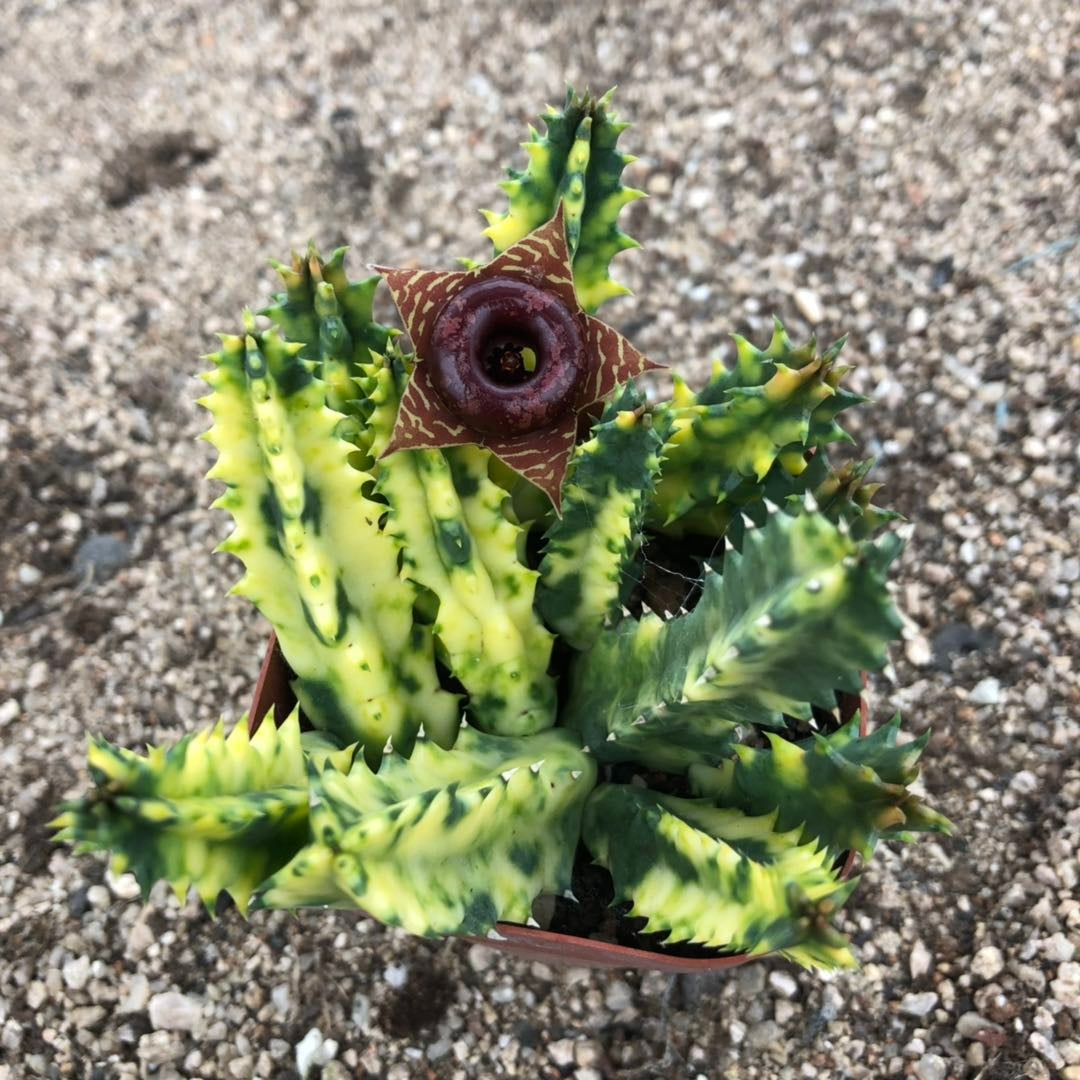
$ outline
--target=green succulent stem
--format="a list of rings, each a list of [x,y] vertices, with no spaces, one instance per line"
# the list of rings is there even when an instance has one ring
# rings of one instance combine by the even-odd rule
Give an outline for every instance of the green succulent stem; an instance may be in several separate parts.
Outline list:
[[[564,211],[568,239],[572,253],[575,287],[583,308],[592,313],[607,300],[629,292],[610,277],[609,265],[617,253],[639,245],[618,226],[623,207],[645,195],[640,191],[623,185],[621,179],[624,168],[636,159],[619,151],[617,141],[627,125],[618,121],[611,110],[612,90],[597,99],[589,94],[578,96],[569,88],[561,111],[550,107],[542,116],[547,131],[542,135],[530,127],[530,139],[522,144],[529,158],[525,170],[509,169],[509,178],[500,185],[510,199],[507,212],[484,211],[489,227],[485,230],[497,255],[552,218],[561,201]]]

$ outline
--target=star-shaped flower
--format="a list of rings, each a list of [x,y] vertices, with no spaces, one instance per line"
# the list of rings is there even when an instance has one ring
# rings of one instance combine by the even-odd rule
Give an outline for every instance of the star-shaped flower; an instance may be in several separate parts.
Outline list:
[[[554,217],[481,268],[446,272],[374,267],[384,275],[414,347],[416,359],[384,457],[398,450],[479,444],[544,491],[559,511],[562,485],[576,438],[579,414],[607,397],[619,385],[659,365],[648,360],[615,330],[582,310],[575,291],[561,203]]]

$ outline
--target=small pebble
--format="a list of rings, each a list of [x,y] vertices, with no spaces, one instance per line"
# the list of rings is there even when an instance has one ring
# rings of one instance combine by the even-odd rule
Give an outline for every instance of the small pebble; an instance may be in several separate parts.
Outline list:
[[[800,288],[795,290],[793,298],[797,309],[806,321],[812,325],[822,322],[825,316],[824,308],[816,293],[806,288]]]
[[[936,1006],[939,1000],[939,995],[931,991],[917,993],[908,993],[902,999],[899,1006],[900,1012],[911,1017],[922,1018],[930,1014]]]
[[[996,678],[988,677],[978,682],[971,690],[968,695],[968,699],[972,704],[981,705],[991,705],[996,704],[1000,701],[1001,693],[1001,684]]]
[[[798,984],[796,980],[789,972],[782,970],[774,970],[769,973],[768,984],[781,997],[789,999],[794,998],[798,992]]]
[[[611,1011],[617,1013],[633,1006],[635,998],[633,989],[623,980],[615,979],[609,984],[605,993],[605,1005]]]
[[[997,1035],[1003,1035],[1004,1029],[999,1025],[975,1012],[968,1011],[962,1014],[956,1023],[956,1031],[965,1038],[987,1041],[987,1036],[993,1037]]]
[[[552,1041],[548,1046],[548,1055],[555,1064],[561,1067],[565,1067],[573,1064],[575,1057],[574,1040],[567,1038]]]
[[[979,949],[972,958],[970,969],[973,974],[985,981],[992,981],[1004,968],[1004,957],[1000,949],[992,945],[987,945]]]
[[[1046,706],[1048,702],[1048,694],[1046,688],[1040,683],[1034,683],[1027,687],[1024,693],[1024,700],[1026,705],[1035,712],[1041,712]]]
[[[21,564],[18,569],[17,574],[17,578],[20,584],[29,587],[36,585],[42,580],[43,574],[38,568],[30,564]]]
[[[170,991],[154,995],[150,1000],[148,1012],[152,1028],[170,1031],[192,1031],[199,1024],[202,1014],[202,1007],[201,1003],[179,992]]]
[[[74,991],[79,991],[85,988],[90,976],[90,958],[84,955],[66,962],[62,968],[63,981],[68,988]]]
[[[946,1061],[939,1055],[931,1053],[922,1056],[914,1065],[914,1071],[919,1080],[946,1080],[948,1070]]]
[[[913,946],[909,958],[909,968],[912,978],[917,980],[927,974],[931,970],[933,959],[931,954],[922,940],[918,938]]]
[[[908,314],[906,321],[906,328],[909,334],[920,334],[927,328],[929,321],[929,317],[925,308],[918,306],[911,309]]]
[[[1066,1064],[1064,1059],[1051,1040],[1045,1035],[1038,1031],[1032,1031],[1028,1039],[1029,1045],[1056,1070],[1062,1070]]]
[[[130,562],[132,552],[130,544],[126,541],[109,534],[96,534],[90,536],[81,543],[75,554],[73,569],[77,579],[100,583],[106,581]]]

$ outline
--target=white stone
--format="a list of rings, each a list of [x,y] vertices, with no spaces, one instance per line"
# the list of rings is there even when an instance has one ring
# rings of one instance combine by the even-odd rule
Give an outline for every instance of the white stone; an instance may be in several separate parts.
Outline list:
[[[297,1071],[300,1077],[305,1080],[313,1067],[318,1063],[317,1059],[322,1049],[323,1043],[323,1037],[319,1028],[311,1028],[295,1047],[295,1056]]]
[[[946,1080],[947,1072],[947,1063],[939,1054],[926,1054],[917,1061],[914,1067],[915,1075],[921,1080]]]
[[[825,312],[821,301],[812,290],[805,288],[795,290],[793,298],[796,307],[802,316],[812,325],[820,323],[825,318]]]
[[[14,698],[9,698],[0,705],[0,728],[5,727],[18,718],[21,713],[21,707],[18,701]]]
[[[84,989],[88,981],[90,973],[90,960],[88,956],[81,956],[66,962],[62,968],[62,976],[65,984],[70,990],[79,991]]]
[[[617,1013],[634,1005],[634,991],[624,980],[615,979],[609,985],[605,994],[605,1004],[610,1011]]]
[[[1040,683],[1034,683],[1027,687],[1024,693],[1024,700],[1026,705],[1034,712],[1041,712],[1046,706],[1048,702],[1048,693],[1045,687]]]
[[[202,1006],[200,1002],[176,991],[168,991],[154,995],[149,1002],[149,1016],[152,1027],[159,1030],[176,1031],[193,1031],[199,1022],[202,1014]]]
[[[386,983],[394,989],[399,989],[404,986],[408,978],[408,966],[400,964],[390,964],[384,969],[383,976]]]
[[[39,583],[43,576],[42,572],[36,567],[30,564],[23,563],[19,567],[17,573],[18,580],[20,584],[30,587]]]
[[[105,883],[116,897],[123,900],[133,900],[140,896],[141,890],[138,882],[133,873],[127,872],[117,876],[112,873],[110,867],[105,874]]]
[[[743,1022],[734,1018],[729,1024],[729,1036],[730,1040],[733,1045],[738,1045],[742,1043],[746,1036],[747,1028]]]
[[[1028,1041],[1034,1050],[1057,1070],[1063,1069],[1066,1063],[1064,1059],[1053,1043],[1042,1033],[1034,1030],[1030,1035]]]
[[[105,886],[96,884],[89,887],[87,891],[87,902],[94,908],[98,910],[104,910],[110,905],[112,898],[108,890]]]
[[[905,642],[905,654],[910,663],[918,667],[925,667],[930,663],[933,657],[931,646],[927,638],[921,634],[916,634]]]
[[[1050,961],[1060,964],[1073,960],[1076,953],[1076,946],[1061,931],[1052,935],[1042,943],[1043,954]]]
[[[496,952],[488,947],[474,943],[468,950],[467,957],[470,967],[475,971],[479,973],[489,969],[495,961]]]
[[[905,994],[899,1005],[900,1012],[912,1017],[921,1018],[925,1017],[931,1013],[938,1003],[939,997],[937,993],[930,991]]]
[[[931,970],[933,959],[931,954],[920,938],[914,943],[909,959],[909,969],[913,979],[918,979],[925,975]]]
[[[146,1008],[150,997],[150,991],[149,982],[145,975],[136,972],[125,984],[123,994],[118,1001],[117,1010],[120,1014],[140,1012]]]
[[[783,970],[774,970],[769,973],[768,980],[768,985],[783,998],[790,999],[794,998],[798,991],[798,984],[794,977],[788,972]]]
[[[585,1039],[576,1043],[574,1050],[574,1060],[578,1066],[589,1068],[596,1067],[601,1061],[603,1054],[603,1047],[594,1039]]]
[[[306,1078],[313,1067],[324,1067],[335,1059],[340,1046],[336,1040],[324,1038],[319,1028],[311,1028],[295,1048],[297,1070],[300,1078]]]
[[[909,311],[906,322],[906,328],[909,333],[914,334],[920,334],[927,328],[929,321],[929,317],[926,309],[920,306],[916,306]]]
[[[278,984],[272,988],[270,996],[274,1008],[279,1015],[284,1016],[288,1015],[291,1005],[291,998],[288,984]]]
[[[574,1061],[574,1040],[567,1038],[550,1042],[548,1049],[548,1055],[555,1064],[561,1067],[570,1066]]]
[[[139,920],[133,926],[129,934],[125,951],[125,955],[132,959],[138,959],[153,945],[155,940],[153,932],[144,921]]]
[[[991,676],[983,679],[973,687],[968,696],[969,702],[979,705],[991,705],[996,704],[1000,701],[1001,687],[999,680]]]
[[[1080,962],[1064,962],[1059,965],[1057,971],[1057,978],[1050,983],[1054,999],[1069,1008],[1075,1010],[1080,1010]]]
[[[27,990],[26,997],[27,1006],[32,1010],[37,1011],[48,997],[48,991],[46,985],[39,980],[34,980],[30,984]]]
[[[1039,783],[1038,777],[1034,773],[1029,770],[1020,770],[1010,779],[1009,788],[1022,794],[1030,794],[1037,790]]]
[[[4,1023],[0,1037],[0,1043],[6,1051],[13,1054],[17,1051],[21,1043],[23,1036],[22,1026],[18,1022],[13,1019],[9,1019]]]
[[[992,945],[987,945],[979,949],[972,958],[970,970],[975,975],[988,982],[994,979],[1004,968],[1004,957],[1000,949]]]
[[[50,679],[50,670],[48,665],[44,660],[39,660],[30,665],[27,673],[26,682],[27,687],[32,690],[38,689],[45,685]]]
[[[798,1004],[792,1001],[781,998],[776,1001],[774,1008],[774,1021],[783,1028],[787,1026],[796,1015],[800,1012],[800,1008]]]

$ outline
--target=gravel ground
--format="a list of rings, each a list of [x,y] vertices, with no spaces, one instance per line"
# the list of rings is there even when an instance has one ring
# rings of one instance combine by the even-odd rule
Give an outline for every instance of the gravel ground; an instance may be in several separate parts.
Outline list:
[[[1080,381],[1080,10],[1073,3],[682,3],[678,20],[665,0],[531,5],[532,23],[512,4],[335,5],[297,0],[154,6],[141,0],[1,4],[0,129],[0,611],[0,1076],[153,1077],[347,1077],[918,1077],[1080,1077],[1080,834],[1077,391]],[[253,611],[224,595],[237,569],[209,552],[228,522],[211,511],[196,358],[272,285],[264,261],[308,240],[354,246],[356,259],[436,265],[484,253],[476,203],[502,204],[493,184],[541,102],[561,97],[563,80],[600,89],[618,82],[637,183],[653,193],[628,216],[647,249],[619,261],[638,298],[615,301],[604,314],[651,354],[697,377],[733,329],[763,340],[773,311],[799,333],[850,334],[855,385],[878,398],[856,433],[879,456],[888,499],[916,523],[897,581],[910,632],[875,691],[877,717],[901,707],[912,730],[934,729],[923,783],[960,828],[957,840],[879,853],[846,916],[863,967],[829,980],[767,962],[708,979],[555,969],[503,958],[484,947],[419,941],[343,913],[209,918],[158,888],[145,906],[96,859],[50,846],[44,826],[58,801],[85,786],[81,744],[88,729],[128,745],[169,739],[246,706],[267,632]]]

